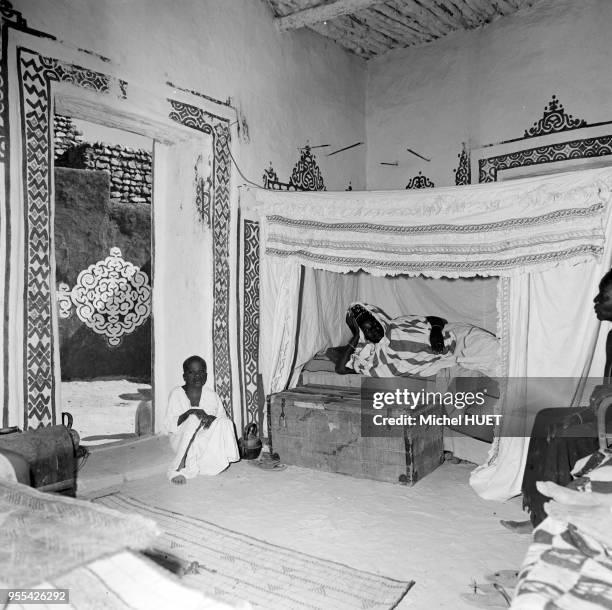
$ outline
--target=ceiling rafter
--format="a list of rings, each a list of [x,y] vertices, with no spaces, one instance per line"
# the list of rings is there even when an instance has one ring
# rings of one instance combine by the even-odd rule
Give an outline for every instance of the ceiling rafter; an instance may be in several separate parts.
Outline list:
[[[464,16],[469,27],[476,27],[482,23],[482,18],[471,4],[465,0],[454,0],[454,3],[457,8]]]
[[[348,16],[342,16],[333,22],[338,26],[331,26],[341,28],[343,32],[364,48],[374,51],[374,54],[379,53],[381,49],[387,49],[389,41],[386,37],[383,39],[379,33],[369,33],[366,27],[352,21],[347,24]],[[330,22],[324,27],[330,27]]]
[[[438,37],[445,36],[448,32],[448,28],[438,20],[429,12],[424,9],[416,0],[410,0],[406,2],[402,0],[392,0],[386,4],[392,7],[400,13],[406,15],[414,15],[422,28],[426,28]]]
[[[425,32],[419,23],[412,17],[408,17],[402,13],[388,4],[378,6],[370,10],[371,11],[383,16],[391,22],[398,24],[398,27],[409,33],[421,42],[429,42],[438,38],[438,35],[430,31]]]
[[[405,37],[406,28],[413,32],[415,37],[417,37],[422,42],[428,42],[434,39],[432,36],[428,37],[424,35],[407,21],[400,21],[397,19],[391,17],[384,11],[379,8],[375,8],[368,10],[369,17],[368,18],[372,24],[372,27],[382,28],[393,33],[395,38],[398,39],[401,44]]]
[[[396,29],[388,26],[388,24],[377,18],[375,14],[359,12],[354,18],[357,18],[364,25],[369,28],[374,29],[385,36],[386,36],[389,41],[388,46],[391,48],[397,48],[401,43],[401,37]]]
[[[439,1],[434,0],[426,3],[421,0],[415,0],[416,4],[421,4],[425,10],[442,23],[448,28],[448,31],[452,31],[463,27],[463,25],[454,15],[451,11],[440,5]]]
[[[479,17],[482,24],[490,22],[496,14],[496,9],[489,0],[462,0],[470,6]]]
[[[372,30],[365,21],[361,18],[361,14],[357,15],[348,15],[340,18],[343,22],[350,21],[350,26],[347,23],[347,27],[352,27],[357,32],[364,37],[374,37],[381,45],[388,47],[389,45],[398,44],[396,39],[385,34],[379,30]]]
[[[499,11],[504,14],[510,14],[516,11],[516,8],[512,4],[512,3],[507,0],[494,0],[494,2],[497,6]]]
[[[355,54],[365,59],[369,59],[376,56],[377,52],[376,50],[366,49],[363,45],[363,39],[361,39],[357,42],[355,42],[354,37],[347,33],[342,29],[337,28],[333,25],[320,23],[310,26],[311,29],[329,38],[338,44],[343,46]]]

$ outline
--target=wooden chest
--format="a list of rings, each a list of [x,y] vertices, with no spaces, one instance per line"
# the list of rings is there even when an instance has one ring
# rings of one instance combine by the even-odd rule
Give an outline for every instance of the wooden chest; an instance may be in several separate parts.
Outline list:
[[[268,435],[273,453],[278,453],[282,462],[299,466],[383,481],[412,485],[438,467],[443,462],[443,428],[437,425],[409,425],[396,427],[386,436],[363,436],[360,389],[328,386],[304,386],[271,395],[268,400]],[[439,415],[442,411],[439,405],[432,405],[410,412]],[[407,411],[396,408],[393,412],[398,415]]]
[[[76,483],[78,458],[83,455],[83,448],[79,447],[79,438],[76,432],[62,425],[55,425],[26,431],[0,435],[0,452],[8,458],[12,464],[16,458],[20,463],[24,461],[29,469],[29,484],[33,487],[46,492],[55,492],[74,497],[76,496]]]

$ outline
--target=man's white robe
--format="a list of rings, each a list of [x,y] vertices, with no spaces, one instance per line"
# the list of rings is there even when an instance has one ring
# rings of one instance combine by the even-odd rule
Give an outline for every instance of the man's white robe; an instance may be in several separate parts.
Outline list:
[[[176,453],[167,477],[171,479],[180,474],[187,478],[192,478],[199,474],[215,475],[221,472],[231,463],[240,460],[233,423],[227,416],[219,396],[212,390],[204,385],[198,407],[192,407],[183,387],[178,386],[170,393],[164,425],[169,437],[171,446]],[[184,468],[179,470],[179,465],[191,440],[201,421],[196,415],[192,414],[178,426],[178,417],[191,408],[200,408],[216,418],[209,427],[200,429],[189,449]]]

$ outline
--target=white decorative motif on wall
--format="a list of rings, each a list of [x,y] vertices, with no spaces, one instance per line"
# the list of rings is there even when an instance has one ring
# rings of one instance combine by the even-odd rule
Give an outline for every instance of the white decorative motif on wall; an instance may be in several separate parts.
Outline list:
[[[60,283],[57,288],[56,294],[58,306],[58,314],[61,319],[65,319],[69,318],[72,313],[72,302],[71,298],[70,289],[68,285],[64,283]]]
[[[123,259],[119,248],[114,247],[109,251],[111,255],[80,272],[75,285],[69,293],[67,284],[60,284],[57,292],[59,316],[64,319],[71,315],[71,305],[74,305],[78,317],[83,323],[97,334],[104,335],[110,348],[120,346],[123,336],[132,332],[146,321],[150,314],[151,306],[151,291],[148,276],[136,266]]]

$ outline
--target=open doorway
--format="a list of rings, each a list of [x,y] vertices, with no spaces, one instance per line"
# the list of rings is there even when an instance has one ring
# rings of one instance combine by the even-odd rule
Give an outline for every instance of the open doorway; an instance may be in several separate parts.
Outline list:
[[[151,302],[152,271],[151,258],[152,218],[151,212],[153,141],[147,137],[62,115],[55,114],[54,121],[55,246],[59,349],[60,355],[62,411],[69,413],[84,445],[96,445],[131,440],[152,433],[152,347]]]

